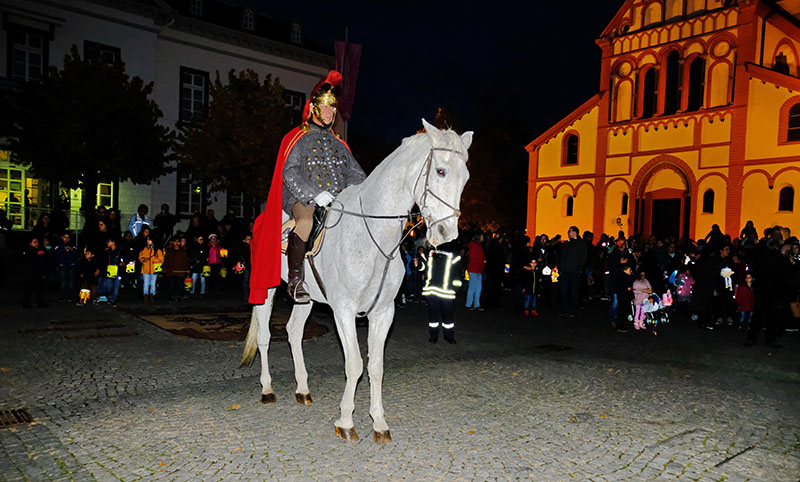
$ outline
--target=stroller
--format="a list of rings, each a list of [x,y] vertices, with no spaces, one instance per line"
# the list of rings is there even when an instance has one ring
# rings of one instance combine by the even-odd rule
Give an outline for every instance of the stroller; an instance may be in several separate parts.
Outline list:
[[[651,327],[654,335],[658,335],[657,331],[659,326],[669,323],[669,316],[667,308],[672,305],[672,296],[669,290],[664,294],[663,298],[654,293],[650,294],[648,298],[644,302],[642,310],[645,316],[644,322],[646,326]],[[629,321],[633,322],[635,314],[635,305],[631,302],[631,313],[628,317]]]

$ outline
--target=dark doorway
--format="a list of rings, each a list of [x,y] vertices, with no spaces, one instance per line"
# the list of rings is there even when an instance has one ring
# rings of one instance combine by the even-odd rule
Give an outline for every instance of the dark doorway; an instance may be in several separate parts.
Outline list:
[[[652,201],[652,228],[651,233],[659,239],[664,239],[669,236],[673,236],[677,239],[680,234],[681,204],[681,199],[656,199]]]

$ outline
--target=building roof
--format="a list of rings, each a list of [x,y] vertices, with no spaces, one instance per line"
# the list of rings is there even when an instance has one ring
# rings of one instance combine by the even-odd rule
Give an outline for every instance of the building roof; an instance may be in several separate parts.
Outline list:
[[[734,0],[731,4],[719,8],[728,8],[737,4],[737,3],[756,2],[760,1],[767,4],[777,7],[777,11],[796,24],[800,23],[800,0]],[[600,39],[613,35],[628,13],[633,5],[633,0],[625,0],[619,10],[600,35]],[[679,17],[652,25],[653,28],[668,23],[682,20],[684,17]]]
[[[598,93],[565,117],[559,122],[528,144],[525,149],[530,152],[549,140],[563,130],[587,113],[593,108],[599,104],[600,100],[604,97],[604,93]]]
[[[774,85],[796,91],[800,91],[800,78],[778,72],[772,70],[753,63],[746,63],[745,66],[747,72],[752,78],[756,78]]]
[[[296,46],[319,53],[327,55],[332,55],[331,49],[325,47],[312,38],[303,33],[301,43],[291,43],[291,31],[295,22],[302,27],[299,23],[286,19],[279,19],[258,11],[251,3],[220,0],[204,0],[204,11],[202,16],[193,15],[190,10],[190,2],[186,0],[163,0],[158,3],[165,3],[181,15],[223,27],[240,31],[244,33],[287,44]],[[255,15],[255,27],[253,31],[242,29],[242,14],[245,9],[251,9]],[[152,0],[139,0],[147,2]]]

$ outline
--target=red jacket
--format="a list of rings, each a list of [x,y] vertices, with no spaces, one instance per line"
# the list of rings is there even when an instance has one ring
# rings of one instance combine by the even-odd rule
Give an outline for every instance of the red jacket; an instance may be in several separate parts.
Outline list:
[[[475,241],[470,241],[467,246],[468,252],[468,262],[467,271],[471,273],[476,273],[481,274],[484,272],[485,264],[485,257],[484,250],[481,244]]]
[[[754,308],[754,294],[753,289],[744,284],[738,286],[735,292],[735,297],[739,312],[752,312]]]

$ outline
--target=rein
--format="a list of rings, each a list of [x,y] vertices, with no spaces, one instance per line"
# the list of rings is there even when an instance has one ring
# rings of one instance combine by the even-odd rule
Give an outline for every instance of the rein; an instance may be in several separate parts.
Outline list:
[[[369,308],[364,313],[358,313],[359,316],[367,316],[376,305],[381,293],[391,261],[395,259],[400,247],[410,233],[424,222],[428,225],[428,229],[448,219],[460,216],[461,212],[430,189],[430,172],[432,167],[433,155],[435,151],[449,152],[457,155],[461,152],[453,149],[432,147],[419,174],[416,179],[412,193],[416,191],[424,172],[425,182],[422,195],[422,206],[419,213],[409,213],[402,215],[370,215],[364,213],[362,200],[359,195],[360,213],[330,206],[325,209],[342,214],[338,221],[326,229],[334,228],[340,222],[343,215],[347,215],[362,218],[369,237],[380,253],[386,260],[377,292]],[[423,218],[413,226],[387,254],[381,247],[370,230],[367,219],[391,219],[401,221],[401,230],[404,220],[410,220],[418,215]],[[430,212],[427,201],[429,195],[452,210],[452,214],[435,221],[429,222]],[[318,283],[324,292],[321,279],[317,278]]]

